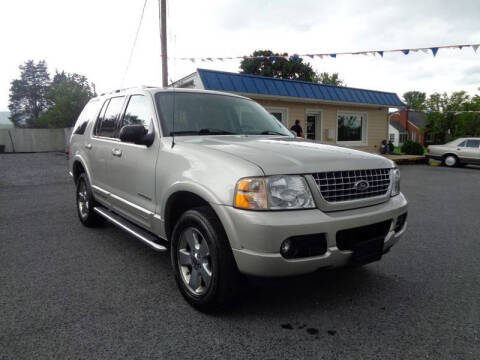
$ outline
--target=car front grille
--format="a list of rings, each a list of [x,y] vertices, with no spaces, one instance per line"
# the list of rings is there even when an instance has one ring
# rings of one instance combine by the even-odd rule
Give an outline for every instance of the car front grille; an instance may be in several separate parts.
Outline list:
[[[321,194],[326,201],[331,203],[364,199],[379,196],[386,195],[390,185],[390,169],[367,169],[365,170],[333,171],[316,173],[312,174],[319,190]]]

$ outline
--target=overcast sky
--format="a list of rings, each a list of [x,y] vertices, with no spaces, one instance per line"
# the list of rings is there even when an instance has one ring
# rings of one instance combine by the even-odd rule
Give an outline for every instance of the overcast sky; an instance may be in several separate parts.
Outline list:
[[[169,55],[177,57],[210,57],[247,55],[258,49],[270,49],[276,52],[300,53],[319,53],[421,47],[468,43],[480,43],[480,0],[440,0],[436,1],[416,0],[389,1],[261,0],[170,0],[168,12],[169,40]],[[96,84],[99,92],[140,84],[153,85],[161,84],[160,49],[157,0],[148,0],[144,18],[130,68],[122,85],[131,48],[144,0],[43,0],[0,1],[0,110],[7,110],[10,82],[19,75],[18,66],[28,59],[45,59],[52,74],[56,69],[83,74]],[[309,60],[316,71],[338,72],[348,86],[397,92],[400,95],[409,90],[420,90],[425,92],[466,90],[472,94],[477,93],[480,86],[480,48],[476,55],[471,48],[460,50],[439,50],[436,57],[421,52],[408,54],[385,54],[384,58],[371,56],[344,56],[335,58]],[[233,71],[238,71],[239,61],[193,63],[189,61],[173,61],[169,63],[169,79],[178,79],[194,71],[196,67]]]

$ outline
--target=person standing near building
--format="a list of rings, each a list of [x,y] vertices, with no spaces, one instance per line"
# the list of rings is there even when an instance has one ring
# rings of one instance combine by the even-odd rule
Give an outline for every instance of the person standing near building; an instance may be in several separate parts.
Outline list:
[[[301,126],[300,125],[300,121],[298,119],[295,121],[295,125],[292,126],[290,130],[295,131],[298,137],[302,137],[303,139],[304,135],[303,130]]]

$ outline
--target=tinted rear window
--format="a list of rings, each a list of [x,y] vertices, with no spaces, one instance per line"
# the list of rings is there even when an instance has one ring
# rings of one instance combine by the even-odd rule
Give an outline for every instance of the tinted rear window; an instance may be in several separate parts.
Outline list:
[[[94,134],[98,136],[105,137],[114,137],[115,135],[116,122],[120,113],[122,109],[125,97],[115,97],[106,102],[103,107],[95,128]]]
[[[75,124],[73,131],[74,134],[83,135],[88,124],[90,120],[96,119],[99,109],[100,102],[97,100],[91,100],[84,108],[78,118]]]

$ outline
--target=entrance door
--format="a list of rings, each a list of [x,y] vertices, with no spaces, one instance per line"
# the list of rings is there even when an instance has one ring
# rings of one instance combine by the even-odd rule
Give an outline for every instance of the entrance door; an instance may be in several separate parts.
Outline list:
[[[305,135],[306,139],[322,141],[322,134],[321,117],[321,113],[317,112],[307,112],[306,119],[306,128]]]

